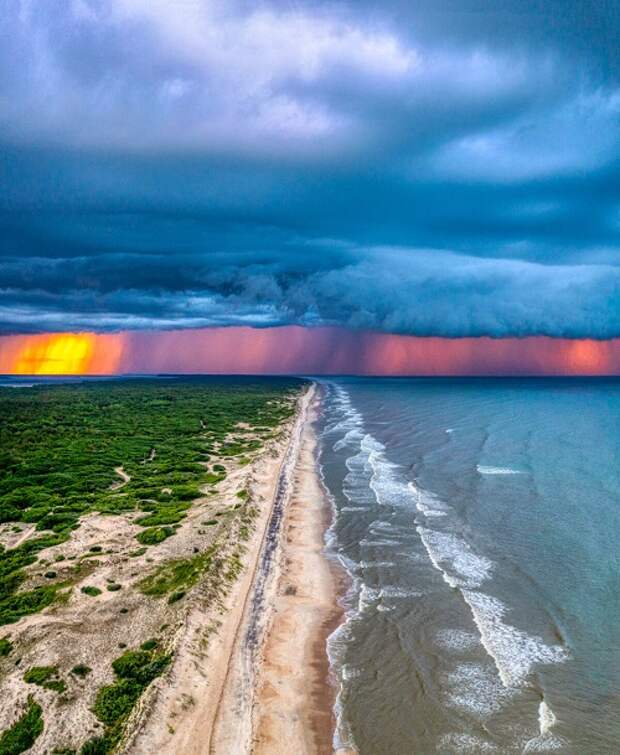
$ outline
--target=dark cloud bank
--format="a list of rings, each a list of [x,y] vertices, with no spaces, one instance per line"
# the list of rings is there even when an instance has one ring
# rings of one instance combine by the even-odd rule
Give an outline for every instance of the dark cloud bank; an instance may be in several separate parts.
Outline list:
[[[620,336],[620,11],[617,1],[537,0],[423,0],[417,3],[219,2],[170,3],[164,0],[80,0],[60,4],[6,0],[0,32],[0,332],[90,329],[161,328],[224,325],[334,324],[418,335],[537,335],[604,338]]]

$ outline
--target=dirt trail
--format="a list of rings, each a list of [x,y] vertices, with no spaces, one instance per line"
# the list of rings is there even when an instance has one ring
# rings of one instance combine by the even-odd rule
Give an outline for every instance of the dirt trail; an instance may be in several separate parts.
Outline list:
[[[115,473],[121,478],[121,480],[112,484],[110,487],[110,490],[118,490],[123,487],[129,482],[131,478],[124,470],[122,465],[114,468]]]

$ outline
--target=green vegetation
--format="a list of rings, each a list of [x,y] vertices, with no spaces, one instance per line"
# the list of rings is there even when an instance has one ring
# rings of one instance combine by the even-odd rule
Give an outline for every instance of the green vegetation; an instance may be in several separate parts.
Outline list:
[[[196,584],[202,574],[210,567],[216,550],[213,546],[206,551],[188,559],[179,559],[168,561],[160,566],[150,575],[138,583],[138,588],[143,594],[155,597],[162,597],[169,594],[181,593],[176,599],[182,598],[187,590]],[[169,602],[174,602],[171,598]]]
[[[53,603],[57,597],[59,589],[65,585],[60,584],[55,585],[41,586],[29,591],[13,594],[9,594],[0,601],[0,625],[13,623],[19,620],[23,616],[38,612]],[[0,548],[0,573],[3,571],[2,566],[2,551]],[[3,587],[8,588],[12,585],[10,580],[6,580]]]
[[[161,675],[170,662],[171,656],[157,651],[157,642],[152,646],[147,641],[148,649],[128,650],[113,662],[112,666],[117,678],[113,684],[104,686],[98,691],[93,710],[98,719],[106,726],[104,736],[90,739],[81,748],[81,755],[103,755],[113,750],[120,739],[123,727],[134,706],[144,691],[153,680]]]
[[[26,683],[35,684],[43,688],[52,690],[62,694],[66,689],[66,683],[59,677],[58,668],[49,666],[34,666],[25,673],[23,678]]]
[[[78,664],[71,669],[71,673],[81,678],[85,678],[89,674],[91,673],[92,669],[88,666],[84,664]]]
[[[244,378],[234,379],[188,379],[134,380],[57,385],[42,385],[20,390],[0,389],[0,522],[30,523],[36,525],[36,534],[10,551],[0,545],[0,625],[15,622],[22,616],[37,612],[58,600],[63,583],[38,584],[26,591],[20,591],[27,576],[25,569],[36,562],[42,550],[66,542],[82,516],[89,513],[117,514],[129,511],[144,512],[136,523],[147,528],[137,535],[142,545],[155,545],[175,533],[171,526],[183,520],[189,503],[200,495],[201,489],[218,484],[227,474],[220,464],[206,467],[214,458],[252,453],[294,410],[293,400],[302,384],[300,380]],[[121,465],[131,479],[120,488],[112,488],[119,478],[114,469]],[[90,555],[102,553],[102,546],[91,546]],[[240,421],[253,430],[239,430]]]
[[[84,586],[81,588],[81,592],[91,597],[95,597],[101,594],[102,591],[98,588],[94,586]]]
[[[30,695],[28,698],[26,711],[15,723],[0,736],[0,755],[17,755],[31,748],[40,734],[42,733],[44,726],[42,715],[42,708]]]
[[[111,592],[113,592],[118,591],[122,589],[121,585],[117,583],[108,583],[107,586],[107,590]]]
[[[13,648],[12,644],[8,636],[0,638],[0,657],[8,656],[11,652]]]
[[[175,534],[175,530],[169,526],[165,526],[161,527],[154,527],[148,528],[139,533],[135,538],[143,545],[154,545],[162,542],[169,537]]]

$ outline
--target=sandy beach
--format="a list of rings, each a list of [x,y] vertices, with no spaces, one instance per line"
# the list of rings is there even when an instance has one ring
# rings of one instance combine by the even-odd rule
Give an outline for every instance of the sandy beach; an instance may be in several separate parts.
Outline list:
[[[330,511],[318,477],[316,465],[316,440],[312,424],[317,407],[316,401],[311,407],[304,429],[291,497],[284,522],[274,595],[271,606],[272,617],[262,653],[253,719],[254,744],[253,753],[325,753],[332,752],[334,689],[330,682],[326,645],[327,637],[341,620],[342,612],[336,602],[338,576],[323,554],[325,528],[329,525]]]
[[[135,753],[164,752],[225,755],[232,753],[326,753],[332,751],[334,691],[329,679],[326,639],[342,617],[337,602],[337,575],[323,553],[323,538],[331,513],[318,477],[315,457],[316,439],[312,425],[319,405],[316,389],[312,386],[301,400],[297,418],[279,452],[264,462],[252,490],[261,512],[246,550],[245,567],[217,614],[197,608],[188,616],[167,683],[162,685],[127,752]]]

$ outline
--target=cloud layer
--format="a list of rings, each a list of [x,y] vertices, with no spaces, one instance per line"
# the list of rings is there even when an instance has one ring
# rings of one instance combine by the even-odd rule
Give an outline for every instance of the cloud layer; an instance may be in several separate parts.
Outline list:
[[[414,335],[612,337],[620,335],[620,61],[616,40],[620,34],[620,13],[614,4],[564,0],[560,17],[555,3],[509,0],[501,4],[469,0],[409,3],[248,2],[137,0],[77,0],[59,5],[7,0],[0,37],[0,332],[137,329],[237,325],[336,325]]]

